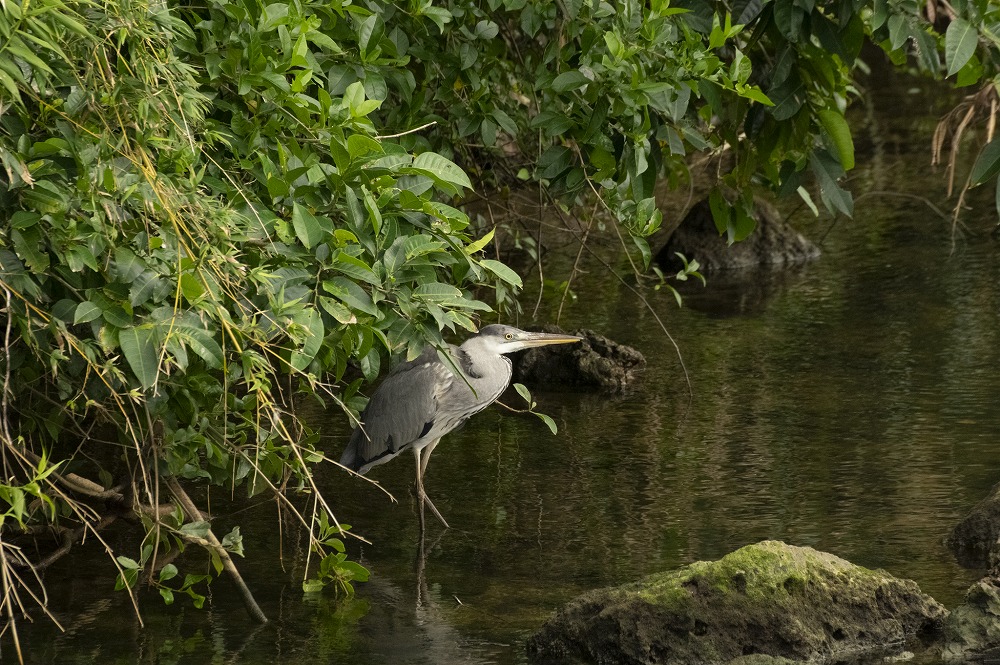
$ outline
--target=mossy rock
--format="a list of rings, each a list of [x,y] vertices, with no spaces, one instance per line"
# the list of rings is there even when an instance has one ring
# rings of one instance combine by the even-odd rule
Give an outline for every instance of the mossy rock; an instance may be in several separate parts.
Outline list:
[[[944,631],[945,643],[942,652],[943,659],[947,661],[967,662],[972,661],[1000,662],[1000,570],[996,570],[971,586],[967,592],[964,603],[952,610],[945,623]]]
[[[898,579],[880,570],[865,569],[830,554],[771,540],[742,548],[714,562],[698,562],[674,571],[655,575],[632,584],[590,592],[570,602],[528,641],[528,653],[535,662],[614,665],[783,663],[783,659],[798,662],[830,662],[871,653],[900,651],[908,638],[938,631],[947,611],[910,580]]]

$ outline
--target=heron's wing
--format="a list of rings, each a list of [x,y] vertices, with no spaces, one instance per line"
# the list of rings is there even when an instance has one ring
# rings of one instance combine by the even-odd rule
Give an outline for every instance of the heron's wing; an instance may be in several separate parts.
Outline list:
[[[387,462],[430,431],[436,417],[438,398],[454,379],[453,374],[443,366],[432,348],[416,359],[397,367],[375,391],[362,415],[362,423],[354,432],[340,463],[363,474],[372,466]]]

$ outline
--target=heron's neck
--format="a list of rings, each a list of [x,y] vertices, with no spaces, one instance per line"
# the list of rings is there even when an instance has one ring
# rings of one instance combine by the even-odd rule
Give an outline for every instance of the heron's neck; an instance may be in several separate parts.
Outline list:
[[[482,379],[486,377],[509,376],[512,365],[510,359],[506,356],[484,348],[478,345],[474,346],[469,342],[457,348],[455,355],[459,365],[463,372],[471,380]]]

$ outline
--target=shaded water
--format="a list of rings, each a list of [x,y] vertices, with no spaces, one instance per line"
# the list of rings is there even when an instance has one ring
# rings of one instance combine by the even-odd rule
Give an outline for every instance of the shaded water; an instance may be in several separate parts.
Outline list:
[[[32,662],[283,663],[524,663],[524,640],[556,607],[589,588],[623,582],[770,538],[829,551],[853,562],[917,580],[923,590],[952,607],[979,573],[959,568],[941,542],[954,523],[1000,479],[1000,372],[1000,249],[988,233],[995,214],[987,200],[965,218],[971,230],[951,248],[949,225],[910,193],[947,209],[941,173],[930,172],[928,138],[940,98],[910,93],[911,82],[883,86],[866,110],[870,124],[856,138],[862,162],[851,185],[859,199],[854,221],[806,223],[804,233],[824,242],[821,260],[789,275],[759,275],[752,293],[720,277],[689,292],[682,310],[666,292],[649,292],[650,300],[677,340],[692,382],[690,396],[672,346],[632,294],[595,267],[574,286],[581,299],[565,311],[563,325],[588,327],[642,350],[650,365],[625,397],[537,392],[539,408],[556,418],[561,431],[554,438],[538,419],[492,408],[443,441],[428,470],[428,489],[453,529],[431,527],[422,559],[409,487],[414,475],[409,455],[372,473],[401,503],[390,505],[380,491],[332,472],[324,479],[338,504],[338,516],[374,543],[351,549],[375,574],[351,601],[301,596],[302,543],[279,536],[272,506],[251,511],[245,538],[251,557],[240,566],[273,624],[260,628],[251,625],[227,579],[217,580],[205,611],[143,598],[144,630],[137,626],[126,597],[108,596],[112,575],[60,583],[65,567],[48,575],[53,604],[69,630],[58,634],[42,619],[20,628]],[[324,428],[324,447],[337,454],[346,441],[347,427],[339,413]],[[96,546],[71,565],[108,568]]]

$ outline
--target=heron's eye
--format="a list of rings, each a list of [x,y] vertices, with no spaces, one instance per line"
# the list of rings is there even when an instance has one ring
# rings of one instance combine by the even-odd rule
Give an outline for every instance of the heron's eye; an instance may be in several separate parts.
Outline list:
[[[504,336],[506,340],[512,340],[514,337],[513,333],[509,333],[509,332],[504,335]]]

